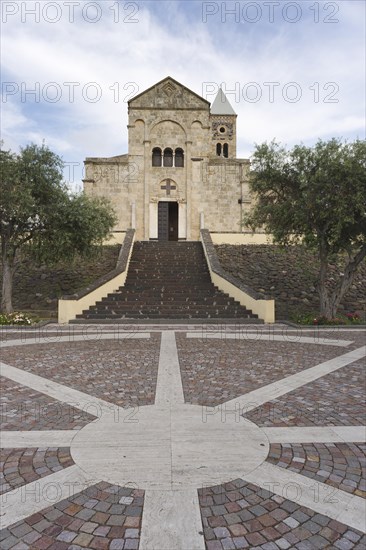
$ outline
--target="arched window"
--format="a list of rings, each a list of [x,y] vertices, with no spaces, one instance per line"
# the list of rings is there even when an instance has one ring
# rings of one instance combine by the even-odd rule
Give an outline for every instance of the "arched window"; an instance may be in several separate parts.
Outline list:
[[[166,167],[172,167],[173,165],[173,150],[169,148],[166,148],[164,151],[163,162],[163,166]]]
[[[184,153],[183,149],[179,148],[176,148],[178,149],[175,149],[175,167],[184,167]]]
[[[217,156],[221,156],[221,154],[222,148],[221,143],[217,143],[216,148],[216,152]]]
[[[156,148],[153,149],[152,154],[152,166],[155,167],[160,167],[161,165],[161,161],[162,153],[161,149],[156,147]]]
[[[226,143],[224,143],[223,148],[223,156],[226,158],[228,158],[228,144]]]

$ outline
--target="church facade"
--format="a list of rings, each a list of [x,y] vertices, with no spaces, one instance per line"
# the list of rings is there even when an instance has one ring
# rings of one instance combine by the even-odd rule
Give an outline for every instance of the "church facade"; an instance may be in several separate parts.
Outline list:
[[[243,229],[241,222],[244,210],[250,207],[251,201],[248,182],[249,176],[249,159],[236,159],[236,128],[237,116],[220,88],[213,105],[169,76],[128,101],[128,154],[107,158],[86,158],[85,165],[84,191],[90,195],[107,197],[112,203],[118,216],[118,224],[115,230],[124,231],[131,227],[136,229],[136,240],[199,240],[200,228],[206,228],[213,232],[240,233]]]

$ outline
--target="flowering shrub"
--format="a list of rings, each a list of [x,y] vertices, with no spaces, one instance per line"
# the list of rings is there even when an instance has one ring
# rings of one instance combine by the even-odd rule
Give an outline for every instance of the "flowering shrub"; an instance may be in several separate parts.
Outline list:
[[[347,324],[346,320],[345,319],[341,317],[337,317],[332,319],[328,319],[324,316],[319,316],[313,319],[313,324],[316,325],[340,325]]]
[[[344,315],[342,314],[332,319],[329,319],[324,316],[322,316],[311,314],[298,315],[295,320],[298,324],[311,325],[321,326],[322,325],[343,325],[358,324],[362,324],[362,321],[360,317],[357,313],[348,313]]]
[[[26,314],[18,312],[14,312],[10,314],[1,314],[0,312],[0,325],[30,325],[37,321],[37,320],[33,318]]]
[[[359,314],[355,313],[347,313],[346,316],[348,320],[352,322],[355,321],[360,321],[360,317]]]

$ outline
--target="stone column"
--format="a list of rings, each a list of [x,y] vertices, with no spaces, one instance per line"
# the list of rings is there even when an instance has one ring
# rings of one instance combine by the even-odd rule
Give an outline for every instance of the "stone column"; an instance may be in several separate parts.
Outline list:
[[[132,229],[136,229],[136,205],[134,200],[131,204],[131,227]]]
[[[142,234],[144,239],[147,240],[149,239],[149,199],[150,201],[149,192],[149,176],[151,172],[151,140],[144,140],[144,179],[143,214],[143,229]]]
[[[187,240],[191,240],[191,210],[192,204],[191,206],[192,196],[191,192],[192,178],[192,168],[191,151],[192,141],[186,141],[185,161],[186,179],[186,200],[187,204],[186,209],[186,236]]]

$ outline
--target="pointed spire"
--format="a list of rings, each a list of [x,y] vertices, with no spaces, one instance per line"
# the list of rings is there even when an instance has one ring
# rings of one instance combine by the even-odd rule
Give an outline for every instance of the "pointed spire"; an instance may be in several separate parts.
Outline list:
[[[236,114],[226,96],[221,88],[220,88],[214,101],[211,107],[211,114],[216,115],[236,115]]]

